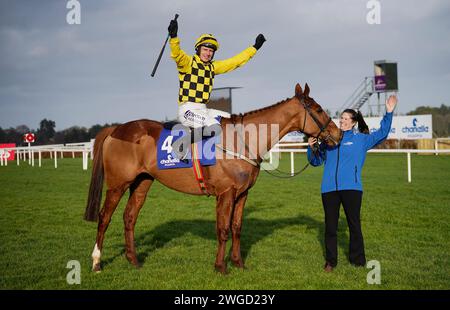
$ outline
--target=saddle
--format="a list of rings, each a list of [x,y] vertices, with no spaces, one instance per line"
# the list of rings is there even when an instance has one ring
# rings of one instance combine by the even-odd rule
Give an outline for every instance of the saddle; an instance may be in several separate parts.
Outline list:
[[[163,128],[168,130],[172,130],[174,126],[179,125],[181,125],[181,123],[177,121],[167,121],[169,122],[164,122],[163,124]]]
[[[195,128],[183,126],[180,122],[174,121],[169,121],[162,124],[164,129],[172,131],[174,127],[178,127],[177,129],[183,128],[186,132],[189,131],[190,133],[191,139],[191,143],[195,143],[200,141],[204,139],[219,135],[221,132],[221,126],[217,124],[208,126],[206,126]]]

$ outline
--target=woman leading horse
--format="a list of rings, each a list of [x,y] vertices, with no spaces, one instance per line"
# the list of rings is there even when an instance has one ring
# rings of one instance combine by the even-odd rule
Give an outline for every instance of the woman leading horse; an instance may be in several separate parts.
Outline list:
[[[162,123],[149,120],[137,120],[119,126],[106,128],[97,135],[95,142],[93,168],[85,219],[91,221],[98,221],[97,237],[92,255],[94,271],[101,271],[101,255],[105,233],[114,212],[123,194],[129,189],[130,195],[123,216],[125,229],[126,257],[134,266],[139,266],[134,241],[134,230],[139,212],[144,204],[148,192],[154,180],[158,181],[168,187],[181,192],[196,195],[203,195],[190,168],[159,170],[157,163],[157,142],[163,127]],[[250,142],[240,155],[250,158],[249,150],[252,144],[267,146],[266,150],[257,147],[258,152],[255,156],[256,165],[252,165],[248,160],[219,156],[215,166],[203,167],[208,194],[216,197],[216,230],[218,245],[215,267],[218,272],[226,273],[225,251],[230,229],[232,236],[231,262],[238,267],[244,267],[240,249],[240,237],[244,208],[249,190],[255,183],[260,170],[260,164],[265,152],[271,148],[286,134],[293,131],[300,131],[308,135],[319,138],[331,146],[337,145],[341,138],[341,132],[322,108],[309,95],[309,88],[306,83],[304,92],[297,83],[294,96],[271,106],[246,113],[240,116],[234,115],[229,119],[223,119],[221,123],[222,129],[231,124],[254,125],[258,131],[261,125],[274,126],[278,127],[278,135],[256,135],[257,138]],[[103,207],[99,212],[100,207],[103,181],[107,184],[106,198]],[[236,154],[240,152],[235,145],[223,145],[223,149],[228,149]],[[222,142],[226,140],[226,131],[223,130]],[[216,147],[216,154],[223,151]],[[264,138],[268,141],[259,141]]]

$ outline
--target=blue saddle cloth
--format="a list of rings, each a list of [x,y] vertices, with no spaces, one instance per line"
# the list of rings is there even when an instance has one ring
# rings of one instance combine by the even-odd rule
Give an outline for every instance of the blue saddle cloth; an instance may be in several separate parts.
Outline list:
[[[172,143],[182,137],[187,133],[181,130],[171,130],[164,127],[157,142],[157,154],[158,168],[161,169],[186,168],[192,167],[192,161],[191,148],[189,148],[189,152],[187,156],[188,162],[181,162],[172,151]],[[209,137],[197,143],[198,151],[201,166],[206,166],[215,165],[216,161],[215,152],[215,146],[216,142],[219,137]]]

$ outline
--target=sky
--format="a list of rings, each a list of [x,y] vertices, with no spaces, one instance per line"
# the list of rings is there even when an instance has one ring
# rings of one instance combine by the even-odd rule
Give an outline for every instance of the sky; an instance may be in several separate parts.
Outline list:
[[[438,106],[450,103],[450,0],[405,1],[380,0],[380,24],[369,24],[366,18],[371,9],[367,8],[368,0],[316,0],[312,1],[290,0],[254,0],[240,1],[168,0],[164,1],[144,0],[80,0],[81,24],[67,24],[66,17],[70,10],[66,7],[68,0],[0,0],[0,127],[6,128],[24,125],[36,129],[43,118],[54,120],[58,131],[70,127],[117,122],[121,123],[143,118],[159,120],[175,118],[177,112],[178,74],[168,45],[155,76],[150,75],[167,34],[168,24],[175,14],[179,14],[179,35],[182,49],[192,55],[195,40],[201,33],[212,33],[219,39],[220,49],[216,52],[215,59],[227,59],[254,43],[257,35],[262,32],[268,41],[246,65],[230,73],[216,76],[214,87],[243,87],[233,91],[233,113],[240,113],[264,107],[293,96],[296,83],[308,84],[311,90],[310,95],[321,105],[333,113],[338,110],[364,78],[374,74],[373,61],[384,59],[398,63],[399,98],[398,113],[406,113],[421,105]]]

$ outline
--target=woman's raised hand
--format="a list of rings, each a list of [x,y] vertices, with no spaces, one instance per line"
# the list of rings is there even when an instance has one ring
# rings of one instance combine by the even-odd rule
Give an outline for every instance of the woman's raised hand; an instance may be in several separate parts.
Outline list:
[[[386,111],[389,112],[389,113],[393,111],[398,101],[396,95],[391,95],[386,102]]]

